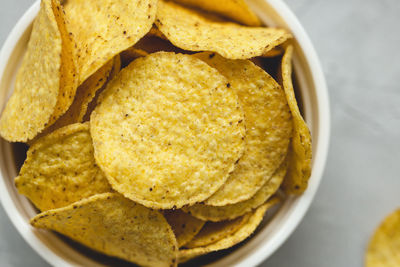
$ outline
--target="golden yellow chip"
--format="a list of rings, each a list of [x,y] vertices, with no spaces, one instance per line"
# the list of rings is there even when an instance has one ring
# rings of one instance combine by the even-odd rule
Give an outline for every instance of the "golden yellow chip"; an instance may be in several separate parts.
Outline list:
[[[93,196],[62,208],[47,211],[37,215],[31,220],[31,224],[35,227],[48,229],[56,231],[89,247],[110,256],[118,257],[143,266],[177,266],[176,260],[178,248],[175,237],[171,228],[161,213],[157,211],[149,209],[141,205],[127,199],[116,193],[106,193]]]
[[[0,133],[6,140],[25,142],[34,138],[35,136],[52,123],[67,110],[73,99],[77,85],[74,64],[72,60],[73,56],[71,49],[72,42],[69,36],[66,35],[65,26],[58,1],[42,0],[38,15],[33,24],[33,27],[27,50],[17,74],[14,92],[7,104],[0,119]]]
[[[396,267],[400,266],[400,209],[397,210],[385,218],[385,219],[378,228],[371,239],[367,251],[365,261],[365,267]]]
[[[311,169],[312,149],[310,132],[299,110],[293,89],[292,78],[292,63],[291,63],[293,51],[293,46],[289,45],[286,49],[278,76],[285,91],[286,96],[293,119],[294,131],[290,147],[289,158],[289,167],[287,175],[283,183],[283,187],[286,192],[292,194],[301,194],[306,190],[311,173]]]
[[[185,50],[194,51],[207,51],[216,52],[226,58],[233,59],[246,59],[262,55],[285,41],[292,36],[286,31],[282,29],[259,27],[247,27],[232,23],[216,22],[201,15],[195,11],[170,2],[160,0],[158,7],[156,24],[160,31],[176,46]]]
[[[271,177],[284,160],[292,132],[292,120],[283,89],[276,83],[274,79],[263,70],[247,60],[228,60],[214,53],[201,53],[195,55],[215,68],[229,80],[230,88],[239,95],[239,100],[243,108],[245,116],[246,135],[245,142],[245,150],[235,169],[229,177],[226,183],[213,195],[205,201],[205,204],[213,206],[223,206],[236,203],[250,199]]]
[[[202,9],[206,11],[213,12],[236,21],[249,26],[261,26],[261,21],[257,16],[248,6],[244,0],[217,0],[219,1],[211,0],[173,0],[176,2]]]
[[[113,63],[112,68],[108,76],[106,83],[100,89],[96,91],[96,93],[94,97],[88,105],[86,109],[86,112],[83,118],[83,121],[88,121],[90,120],[90,116],[92,112],[95,108],[96,107],[98,98],[102,92],[105,88],[108,82],[112,80],[119,72],[121,69],[121,60],[120,55],[116,55],[113,60]]]
[[[99,99],[99,103],[91,116],[91,127],[96,161],[104,172],[113,188],[125,196],[150,208],[177,208],[203,201],[220,188],[225,182],[243,152],[245,131],[243,113],[237,96],[225,78],[215,69],[193,56],[163,52],[159,52],[137,59],[119,73],[117,77],[111,81]]]
[[[109,75],[112,69],[114,60],[108,62],[85,81],[79,86],[76,93],[75,98],[72,104],[69,108],[55,123],[45,130],[45,134],[49,133],[57,129],[73,123],[82,122],[85,115],[87,111],[89,103],[92,101],[95,96],[97,91],[106,83]]]
[[[28,197],[41,211],[62,207],[86,197],[99,193],[110,192],[111,188],[102,172],[95,163],[93,152],[92,140],[89,131],[89,127],[88,123],[82,124],[78,123],[61,128],[48,135],[36,140],[27,153],[27,159],[22,167],[19,175],[15,180],[15,184],[19,192]]]
[[[123,0],[119,1],[109,0],[66,0],[64,4],[66,15],[70,22],[70,29],[76,41],[78,54],[78,70],[81,83],[90,76],[107,62],[111,60],[115,55],[132,46],[150,30],[154,21],[157,8],[157,0]]]
[[[192,206],[183,208],[184,211],[189,213],[194,216],[202,220],[216,222],[226,220],[231,220],[245,214],[258,207],[267,201],[279,188],[281,184],[286,173],[287,167],[287,162],[285,161],[281,166],[274,174],[270,180],[265,183],[253,197],[247,200],[233,204],[228,205],[224,206],[211,206],[203,204],[196,204]]]
[[[200,247],[191,249],[184,249],[179,251],[178,256],[180,263],[185,262],[195,257],[209,253],[215,251],[217,251],[229,248],[243,241],[251,235],[255,231],[257,227],[261,222],[267,210],[271,207],[268,202],[258,208],[251,214],[246,223],[242,225],[239,229],[232,234],[216,242],[204,247]],[[275,200],[273,200],[275,203],[276,204]]]
[[[171,226],[177,240],[178,246],[181,247],[193,239],[198,233],[202,228],[205,223],[205,221],[200,220],[180,210],[170,210],[163,212],[166,219]]]
[[[74,45],[75,45],[75,40],[72,39],[72,35],[67,31],[70,27],[69,21],[65,18],[65,14],[63,9],[58,0],[52,0],[52,7],[58,26],[61,35],[62,41],[61,63],[60,74],[60,85],[57,102],[55,109],[47,125],[52,125],[59,117],[65,113],[73,102],[77,90],[79,79],[78,74],[76,52]]]
[[[237,231],[242,225],[248,221],[250,214],[245,215],[240,217],[233,220],[230,220],[218,222],[207,222],[198,234],[189,242],[184,247],[191,248],[202,247],[216,242]]]

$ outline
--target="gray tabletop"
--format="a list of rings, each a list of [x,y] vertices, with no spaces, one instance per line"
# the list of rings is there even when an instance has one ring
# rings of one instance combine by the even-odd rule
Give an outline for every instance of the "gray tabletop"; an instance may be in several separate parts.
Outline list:
[[[373,230],[384,216],[400,205],[400,181],[399,176],[400,142],[398,138],[400,134],[400,45],[400,2],[396,0],[337,0],[333,1],[319,0],[285,0],[295,12],[311,38],[321,59],[328,83],[332,112],[332,137],[327,167],[321,185],[314,201],[305,218],[291,237],[271,258],[264,262],[261,266],[298,267],[362,266],[365,247]],[[45,262],[25,243],[14,228],[0,206],[0,266],[48,266]],[[35,0],[0,0],[0,45],[4,42],[6,37],[18,19]]]

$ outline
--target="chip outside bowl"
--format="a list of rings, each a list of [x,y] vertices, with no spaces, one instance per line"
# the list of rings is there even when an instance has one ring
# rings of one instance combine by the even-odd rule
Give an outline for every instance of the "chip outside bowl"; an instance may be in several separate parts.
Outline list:
[[[328,95],[324,76],[318,58],[309,38],[297,19],[282,0],[248,0],[249,4],[267,25],[286,28],[291,31],[296,40],[295,45],[294,68],[299,86],[304,114],[311,131],[313,139],[313,166],[308,188],[303,195],[287,199],[272,220],[261,228],[249,241],[224,257],[212,263],[208,266],[254,266],[266,259],[280,247],[296,228],[304,216],[310,205],[320,183],[325,165],[328,151],[330,128],[330,115]],[[19,195],[14,185],[14,179],[17,173],[11,145],[4,140],[0,140],[0,198],[5,210],[15,227],[28,244],[44,259],[53,266],[104,266],[74,249],[52,232],[36,229],[30,226],[29,221],[36,213],[36,209],[32,205],[24,196]],[[26,12],[11,31],[0,52],[0,107],[2,111],[14,85],[15,75],[27,45],[33,21],[39,10],[40,2],[36,1]]]

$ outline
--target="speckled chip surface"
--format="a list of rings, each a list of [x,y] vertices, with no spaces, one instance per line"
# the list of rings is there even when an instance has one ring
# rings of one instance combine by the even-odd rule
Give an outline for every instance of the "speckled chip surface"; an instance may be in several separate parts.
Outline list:
[[[27,154],[27,158],[22,167],[19,175],[15,180],[15,184],[19,192],[27,197],[42,211],[66,206],[83,198],[99,193],[109,192],[111,188],[107,180],[102,172],[95,163],[93,152],[92,140],[89,131],[89,127],[88,123],[77,123],[59,129],[50,134],[36,140],[29,149]]]
[[[143,266],[177,266],[176,260],[178,248],[175,237],[171,228],[161,213],[157,211],[149,209],[125,198],[121,195],[116,193],[99,194],[72,204],[63,208],[51,210],[41,213],[31,219],[31,224],[36,227],[53,230],[69,237],[93,249],[110,256],[118,257]]]
[[[231,89],[236,92],[242,105],[245,116],[246,135],[245,142],[245,151],[234,171],[232,172],[227,181],[215,194],[205,201],[206,205],[217,206],[222,206],[237,203],[251,198],[266,183],[281,164],[285,158],[292,133],[292,120],[284,91],[274,79],[262,69],[247,60],[231,60],[225,59],[217,54],[211,53],[201,53],[195,55],[220,71],[229,81]]]
[[[66,0],[63,4],[65,8],[67,18],[70,22],[70,30],[76,42],[77,46],[78,70],[81,83],[116,55],[122,51],[132,46],[150,30],[154,21],[157,8],[157,0],[122,0],[118,1],[112,0]]]
[[[209,51],[218,53],[226,58],[233,59],[247,59],[265,54],[276,46],[286,41],[291,36],[286,30],[273,28],[259,27],[249,27],[227,22],[217,22],[203,16],[194,10],[179,5],[172,2],[159,0],[157,15],[155,23],[160,31],[176,46],[182,49],[193,51]]]
[[[74,96],[77,84],[77,79],[74,80],[75,68],[71,52],[72,41],[65,31],[65,23],[58,1],[42,0],[38,15],[34,21],[30,39],[28,44],[27,49],[16,77],[14,92],[8,101],[0,119],[0,133],[2,137],[9,141],[27,142],[32,139],[52,123],[67,110]]]
[[[237,97],[225,77],[215,69],[193,56],[164,52],[159,52],[135,60],[114,78],[100,97],[98,105],[91,115],[91,131],[95,152],[95,159],[114,189],[127,197],[148,207],[165,209],[176,208],[202,201],[209,197],[223,185],[243,152],[245,131],[243,113]]]

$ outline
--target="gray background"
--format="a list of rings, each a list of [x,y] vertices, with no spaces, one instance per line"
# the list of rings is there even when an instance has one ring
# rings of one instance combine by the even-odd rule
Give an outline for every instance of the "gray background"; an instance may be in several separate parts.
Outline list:
[[[400,205],[400,181],[399,177],[400,163],[400,54],[398,49],[400,45],[400,2],[396,0],[285,0],[296,14],[310,36],[320,57],[328,83],[332,112],[332,136],[328,163],[322,183],[314,201],[305,218],[294,233],[282,247],[261,266],[299,267],[362,266],[365,248],[370,234],[384,216]],[[45,262],[26,244],[16,231],[0,206],[0,266],[48,266]],[[34,0],[0,0],[0,45],[4,42],[6,37],[23,12],[32,4]]]

